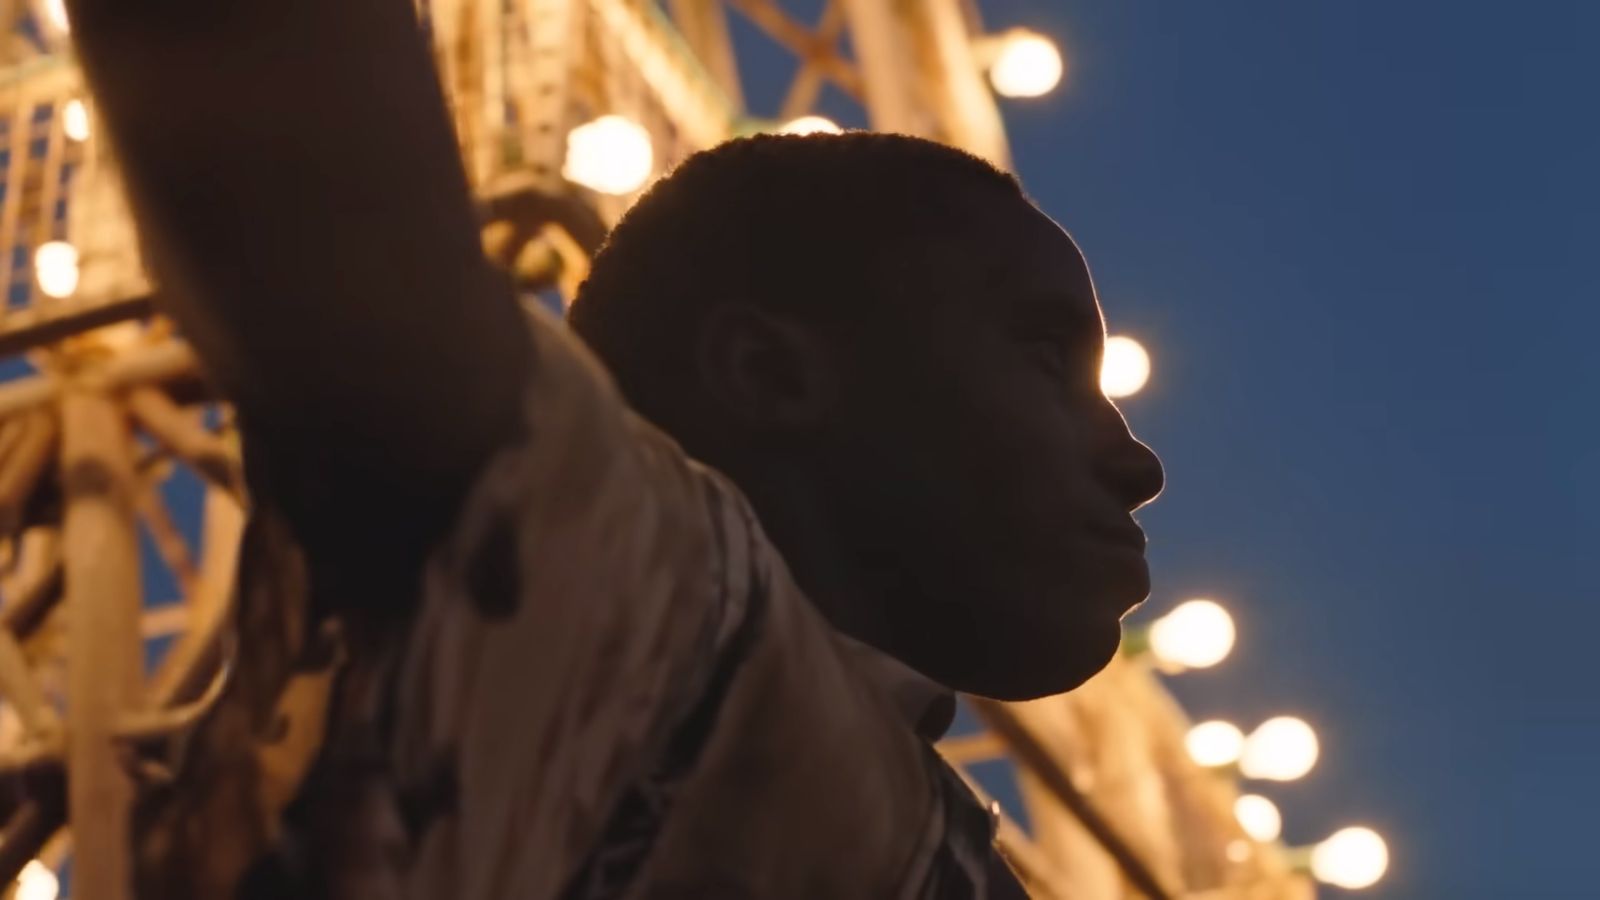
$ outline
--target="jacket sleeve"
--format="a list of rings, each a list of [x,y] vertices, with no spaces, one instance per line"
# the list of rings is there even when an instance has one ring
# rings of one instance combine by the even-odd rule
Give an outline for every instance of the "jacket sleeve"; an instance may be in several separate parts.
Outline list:
[[[458,523],[428,565],[423,607],[398,672],[396,772],[400,793],[445,771],[453,772],[455,807],[424,828],[418,872],[450,873],[450,883],[431,887],[458,897],[555,897],[612,819],[625,792],[650,774],[674,745],[692,755],[684,725],[715,695],[720,661],[737,667],[737,646],[760,624],[761,590],[750,582],[749,547],[758,537],[746,506],[664,437],[628,412],[597,364],[540,313],[531,329],[541,363],[526,386],[521,435],[491,459],[466,497]]]

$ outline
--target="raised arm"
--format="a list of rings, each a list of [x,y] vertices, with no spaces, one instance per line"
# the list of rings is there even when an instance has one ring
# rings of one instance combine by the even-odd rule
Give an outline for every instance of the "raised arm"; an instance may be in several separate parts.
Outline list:
[[[164,310],[176,318],[210,369],[260,434],[321,466],[358,470],[381,491],[408,485],[428,494],[454,494],[514,425],[530,344],[508,284],[483,261],[465,180],[437,79],[410,2],[398,0],[67,0],[76,48],[121,165]]]

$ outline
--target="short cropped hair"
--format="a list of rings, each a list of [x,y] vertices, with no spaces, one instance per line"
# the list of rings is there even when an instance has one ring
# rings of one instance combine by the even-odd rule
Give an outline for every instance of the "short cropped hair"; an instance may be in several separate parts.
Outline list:
[[[625,397],[642,414],[673,433],[694,366],[694,342],[704,315],[717,303],[746,303],[817,320],[851,314],[868,298],[883,295],[881,279],[899,249],[920,238],[955,233],[971,220],[970,189],[1021,199],[1022,190],[1014,177],[972,154],[924,139],[883,133],[850,132],[837,135],[763,135],[737,139],[691,156],[647,191],[609,234],[570,310],[569,323],[607,365]]]

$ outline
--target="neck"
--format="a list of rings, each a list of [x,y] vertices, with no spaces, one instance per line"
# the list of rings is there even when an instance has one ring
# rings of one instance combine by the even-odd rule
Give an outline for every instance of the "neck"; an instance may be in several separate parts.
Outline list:
[[[779,551],[797,584],[833,627],[849,638],[845,643],[864,672],[882,687],[914,732],[934,741],[948,728],[955,709],[953,692],[912,668],[896,651],[895,635],[889,623],[885,603],[894,590],[894,579],[861,564],[861,555],[840,539],[849,529],[841,528],[821,498],[827,495],[801,474],[759,481],[739,480],[773,546]]]
[[[775,478],[765,465],[766,478],[734,478],[748,497],[767,536],[783,558],[795,581],[835,629],[887,653],[893,645],[887,639],[882,592],[876,589],[876,580],[859,565],[858,556],[841,538],[849,530],[838,526],[825,501],[826,492],[819,489],[805,473],[782,472]]]

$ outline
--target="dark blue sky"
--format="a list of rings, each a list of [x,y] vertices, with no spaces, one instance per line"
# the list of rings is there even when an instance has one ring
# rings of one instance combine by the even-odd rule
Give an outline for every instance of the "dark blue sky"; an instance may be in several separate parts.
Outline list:
[[[1213,594],[1234,609],[1242,634],[1235,656],[1218,671],[1185,677],[1176,686],[1192,712],[1252,722],[1281,710],[1303,713],[1324,735],[1324,760],[1307,781],[1275,791],[1292,839],[1311,840],[1348,821],[1367,821],[1389,836],[1395,865],[1379,896],[1414,898],[1600,897],[1594,866],[1600,797],[1600,693],[1592,664],[1600,647],[1600,585],[1589,548],[1597,543],[1600,369],[1590,348],[1599,326],[1600,67],[1594,47],[1600,4],[1572,2],[1159,3],[992,0],[983,4],[990,27],[1024,23],[1058,36],[1070,60],[1065,88],[1042,102],[1006,104],[1019,172],[1041,205],[1079,238],[1094,268],[1111,328],[1143,339],[1156,361],[1152,386],[1124,404],[1135,427],[1166,459],[1170,489],[1148,513],[1158,609],[1191,594]]]
[[[1153,540],[1154,613],[1190,595],[1214,595],[1236,612],[1241,642],[1225,666],[1174,683],[1192,713],[1252,723],[1282,711],[1305,715],[1323,735],[1323,762],[1304,782],[1266,791],[1283,807],[1289,839],[1310,842],[1349,822],[1370,823],[1388,836],[1394,861],[1387,881],[1368,895],[1399,898],[1600,898],[1594,863],[1600,805],[1600,704],[1592,661],[1600,652],[1600,581],[1585,549],[1600,541],[1598,456],[1600,367],[1588,350],[1600,323],[1596,243],[1600,241],[1599,3],[1345,0],[1338,3],[982,0],[988,26],[1028,25],[1058,38],[1070,66],[1063,89],[1039,101],[1005,103],[1018,169],[1036,200],[1080,239],[1094,269],[1112,330],[1141,338],[1156,360],[1152,385],[1124,405],[1136,428],[1166,459],[1170,488],[1144,516]],[[760,62],[751,99],[762,104]]]

